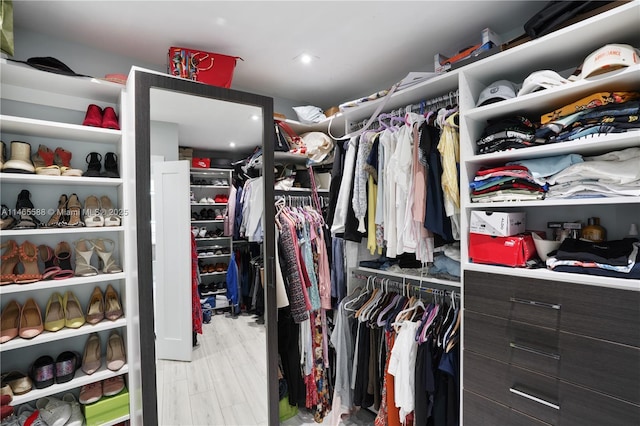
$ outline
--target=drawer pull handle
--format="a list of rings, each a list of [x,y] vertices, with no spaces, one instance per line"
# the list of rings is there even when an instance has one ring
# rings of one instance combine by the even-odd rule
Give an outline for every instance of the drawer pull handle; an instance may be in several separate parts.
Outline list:
[[[560,359],[560,355],[559,354],[551,353],[525,346],[512,342],[510,342],[510,347],[516,349],[532,353],[538,355],[558,360]]]
[[[510,392],[525,398],[541,404],[552,408],[558,410],[560,409],[560,406],[556,404],[549,402],[537,397],[531,395],[513,388],[509,388]]]
[[[510,302],[528,305],[539,307],[548,308],[558,310],[560,310],[561,306],[560,304],[554,304],[542,302],[528,300],[515,298],[511,297]]]

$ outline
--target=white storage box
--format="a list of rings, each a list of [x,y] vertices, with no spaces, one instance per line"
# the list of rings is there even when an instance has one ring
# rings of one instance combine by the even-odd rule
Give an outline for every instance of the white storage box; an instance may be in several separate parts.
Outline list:
[[[526,224],[526,214],[523,212],[503,212],[481,211],[472,211],[470,218],[469,232],[474,233],[496,236],[513,236],[525,232]]]

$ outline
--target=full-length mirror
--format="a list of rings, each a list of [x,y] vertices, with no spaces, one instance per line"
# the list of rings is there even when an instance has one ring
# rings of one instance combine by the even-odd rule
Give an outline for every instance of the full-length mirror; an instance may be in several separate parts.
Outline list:
[[[145,424],[276,424],[278,419],[277,350],[267,350],[276,344],[276,321],[272,266],[274,239],[272,227],[263,225],[263,217],[274,217],[273,194],[273,183],[272,125],[273,109],[271,99],[143,71],[135,71],[136,142],[139,258],[139,292],[141,311],[143,404]],[[238,162],[262,151],[261,167],[238,167]]]

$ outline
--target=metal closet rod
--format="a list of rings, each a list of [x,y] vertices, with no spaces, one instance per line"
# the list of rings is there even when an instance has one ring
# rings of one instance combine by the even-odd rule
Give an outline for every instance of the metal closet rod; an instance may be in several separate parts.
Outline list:
[[[367,282],[374,285],[379,284],[381,289],[388,290],[388,286],[391,285],[393,290],[400,290],[401,293],[413,291],[422,292],[435,296],[460,298],[460,293],[453,290],[448,290],[425,286],[406,281],[409,280],[420,281],[420,277],[408,277],[401,282],[382,277],[375,275],[365,275],[353,273],[354,278],[366,280]]]
[[[381,114],[382,115],[402,117],[406,112],[420,112],[421,114],[425,113],[427,107],[434,107],[437,109],[443,108],[450,105],[458,104],[459,94],[459,90],[457,89],[444,94],[427,100],[423,100],[418,103],[412,104]],[[351,129],[352,131],[363,127],[369,119],[366,119],[352,124]]]

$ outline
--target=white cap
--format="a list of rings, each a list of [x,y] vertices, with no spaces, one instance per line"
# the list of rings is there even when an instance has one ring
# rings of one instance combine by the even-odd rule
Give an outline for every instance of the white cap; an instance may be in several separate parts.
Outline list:
[[[480,106],[496,102],[503,100],[515,98],[518,87],[515,83],[507,80],[500,80],[492,83],[481,92],[476,106]]]
[[[518,93],[518,97],[535,91],[540,88],[545,89],[562,85],[571,82],[564,78],[554,71],[552,70],[541,70],[532,73],[522,82],[522,87]]]
[[[640,50],[629,45],[625,44],[608,44],[598,49],[586,57],[583,63],[582,68],[581,78],[587,78],[619,69],[625,67],[640,63]]]
[[[314,163],[318,163],[324,160],[333,149],[335,144],[333,140],[327,135],[321,132],[309,132],[301,136],[304,142],[307,157]]]

